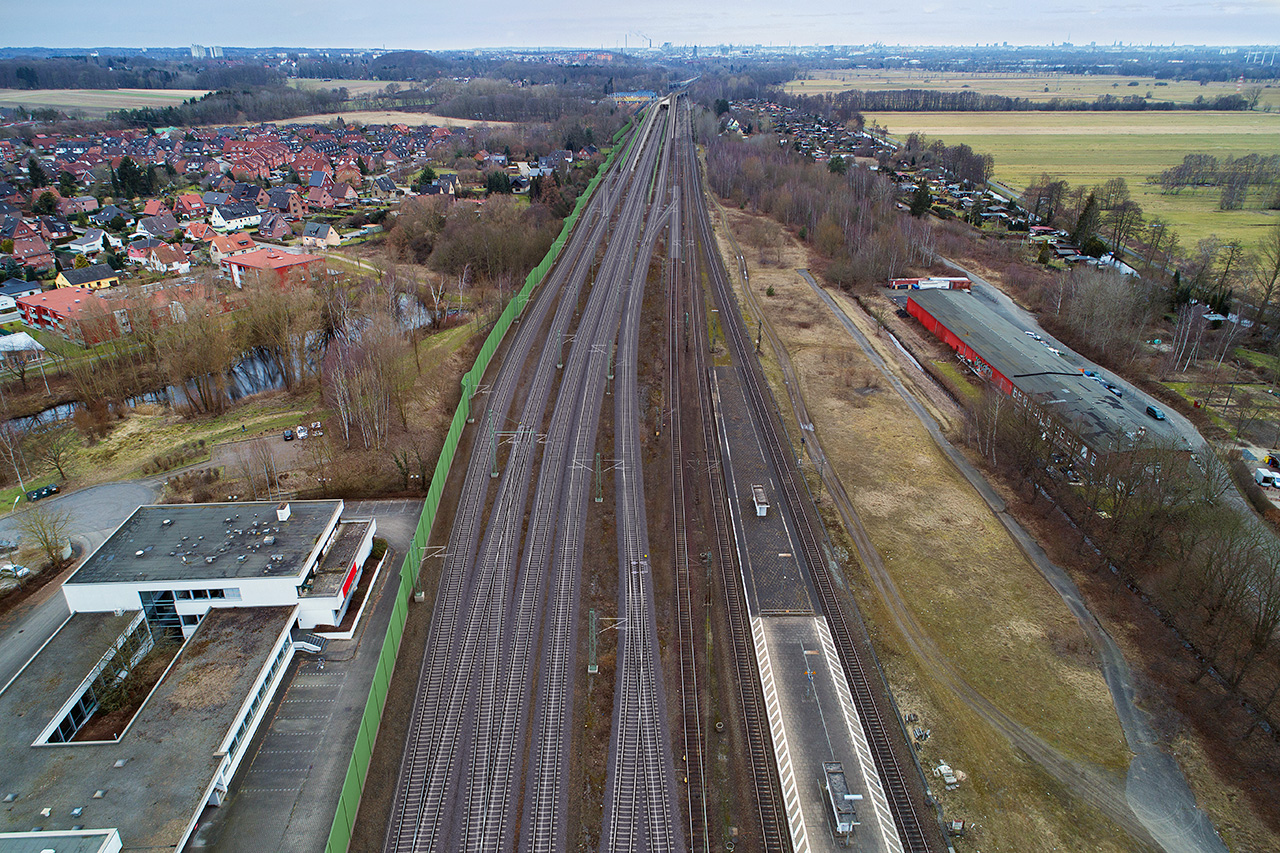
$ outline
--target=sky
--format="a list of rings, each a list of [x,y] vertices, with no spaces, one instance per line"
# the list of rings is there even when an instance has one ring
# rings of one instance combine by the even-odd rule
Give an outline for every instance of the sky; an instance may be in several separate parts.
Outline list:
[[[81,47],[112,46],[125,47],[202,45],[378,48],[440,50],[501,46],[613,48],[648,44],[752,44],[773,45],[844,44],[963,45],[968,44],[1131,43],[1235,45],[1280,44],[1280,0],[1073,0],[909,0],[905,3],[847,0],[642,0],[596,3],[579,0],[489,0],[478,5],[443,0],[224,0],[209,7],[184,7],[154,0],[59,0],[55,16],[39,4],[0,0],[1,39],[6,46]]]

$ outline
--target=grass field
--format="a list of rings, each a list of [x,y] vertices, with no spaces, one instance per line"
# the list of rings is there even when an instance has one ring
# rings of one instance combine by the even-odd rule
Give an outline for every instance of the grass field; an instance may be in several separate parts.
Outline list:
[[[81,115],[86,118],[100,118],[114,110],[173,106],[193,97],[198,98],[207,94],[207,90],[163,89],[124,89],[108,90],[92,89],[26,90],[0,89],[0,106],[6,107],[45,108],[55,108],[73,115]]]
[[[1108,94],[1119,97],[1129,95],[1151,96],[1152,100],[1191,103],[1198,95],[1208,99],[1236,93],[1236,82],[1210,82],[1203,86],[1194,81],[1157,81],[1150,77],[1050,74],[993,73],[952,73],[918,70],[837,69],[806,72],[806,79],[793,80],[783,87],[791,94],[827,94],[852,89],[873,90],[928,89],[947,92],[964,91],[1024,98],[1039,102],[1059,98],[1089,100]],[[1280,78],[1264,85],[1258,107],[1280,108]]]
[[[1186,248],[1210,234],[1255,245],[1264,226],[1280,221],[1280,212],[1259,210],[1254,196],[1245,211],[1218,211],[1218,191],[1211,188],[1187,190],[1177,195],[1162,195],[1158,186],[1146,184],[1148,176],[1178,164],[1188,152],[1238,156],[1249,153],[1280,154],[1280,112],[1153,112],[1149,113],[1077,112],[1017,112],[1013,113],[880,113],[866,116],[868,123],[877,122],[898,139],[916,131],[952,144],[964,143],[995,158],[995,179],[1018,190],[1044,172],[1067,179],[1073,185],[1098,185],[1111,177],[1123,177],[1147,217],[1158,216],[1172,223]]]
[[[279,122],[301,124],[314,123],[325,124],[339,117],[348,123],[367,124],[404,124],[409,126],[432,125],[451,127],[471,127],[483,124],[492,127],[500,127],[511,126],[511,122],[492,121],[488,122],[448,117],[428,113],[388,111],[351,111],[303,116]]]
[[[307,90],[332,89],[346,88],[350,96],[358,96],[370,94],[381,91],[391,82],[395,82],[404,89],[416,84],[405,81],[392,81],[349,79],[337,79],[325,80],[310,78],[296,78],[289,80],[289,85],[296,88]]]

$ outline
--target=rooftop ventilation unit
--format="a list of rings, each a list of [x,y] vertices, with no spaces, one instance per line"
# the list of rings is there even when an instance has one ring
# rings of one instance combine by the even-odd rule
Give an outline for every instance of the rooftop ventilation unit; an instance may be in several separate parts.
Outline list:
[[[276,515],[279,522],[284,522],[288,521],[291,515],[291,508],[289,502],[281,502],[276,509]]]

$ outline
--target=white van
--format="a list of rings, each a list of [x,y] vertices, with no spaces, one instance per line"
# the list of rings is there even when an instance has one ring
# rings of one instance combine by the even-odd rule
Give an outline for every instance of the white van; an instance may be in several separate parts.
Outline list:
[[[1255,480],[1260,486],[1267,487],[1275,487],[1277,484],[1277,478],[1280,477],[1280,473],[1267,468],[1256,468],[1254,476]]]

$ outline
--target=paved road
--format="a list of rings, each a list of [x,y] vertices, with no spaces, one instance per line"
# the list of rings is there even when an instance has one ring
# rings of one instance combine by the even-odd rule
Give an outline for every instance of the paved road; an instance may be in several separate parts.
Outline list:
[[[73,543],[86,554],[96,549],[117,526],[141,504],[155,502],[160,488],[151,480],[97,486],[44,500],[40,506],[53,510],[70,512],[72,519],[70,532]],[[70,614],[60,590],[60,581],[56,579],[0,622],[0,635],[5,639],[0,645],[0,687],[5,686],[40,647],[63,623]],[[20,512],[0,517],[0,538],[19,539]]]
[[[906,402],[942,450],[987,503],[1022,550],[1059,595],[1099,651],[1103,672],[1132,757],[1125,788],[1127,804],[1152,839],[1168,853],[1226,853],[1226,848],[1206,815],[1200,811],[1177,762],[1162,751],[1146,715],[1134,704],[1135,691],[1130,670],[1118,646],[1086,606],[1077,587],[1062,568],[1053,563],[1030,535],[1008,514],[1004,503],[985,479],[945,437],[934,420],[911,391],[891,371],[858,328],[805,269],[800,271],[803,277],[830,308],[862,350]]]

